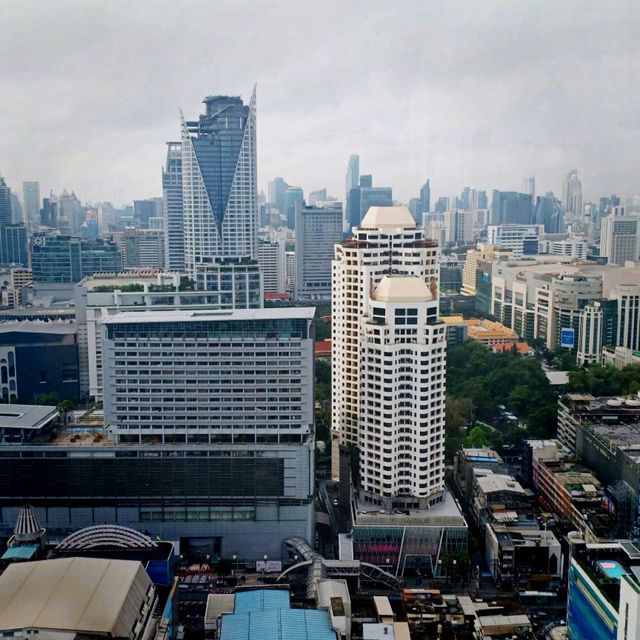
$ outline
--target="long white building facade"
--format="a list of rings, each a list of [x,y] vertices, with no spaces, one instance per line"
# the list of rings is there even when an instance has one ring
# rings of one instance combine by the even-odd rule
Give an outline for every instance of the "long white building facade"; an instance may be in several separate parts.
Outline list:
[[[439,349],[445,333],[438,333],[438,246],[417,226],[407,207],[371,207],[359,226],[353,228],[353,237],[336,245],[332,271],[332,453],[334,478],[338,473],[339,445],[356,445],[360,450],[364,498],[388,506],[405,504],[426,507],[442,493],[444,388],[439,386],[439,375],[444,382],[445,353],[432,360],[431,349]],[[396,311],[411,310],[411,323],[402,325]],[[413,357],[402,350],[421,356],[420,365],[411,366],[401,361]],[[393,442],[395,449],[389,449],[385,442]],[[427,479],[422,468],[426,463]]]

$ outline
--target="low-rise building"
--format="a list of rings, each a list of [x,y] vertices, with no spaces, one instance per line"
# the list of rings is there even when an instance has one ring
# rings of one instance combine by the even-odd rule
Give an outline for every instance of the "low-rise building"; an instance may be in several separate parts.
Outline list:
[[[125,638],[132,640],[154,637],[159,620],[152,615],[159,601],[153,584],[140,562],[73,557],[69,558],[12,564],[0,575],[0,630],[4,638],[56,638],[62,640],[71,640],[82,638]]]
[[[479,525],[495,519],[495,515],[504,512],[533,513],[534,497],[531,491],[523,487],[513,476],[509,475],[494,473],[490,470],[474,469],[475,496],[471,506],[472,514]]]
[[[498,584],[521,584],[534,575],[543,576],[549,580],[562,578],[563,569],[563,556],[560,543],[552,531],[507,524],[488,523],[485,529],[485,539],[486,561],[493,578]]]
[[[586,540],[593,541],[608,539],[611,529],[611,521],[604,507],[604,495],[602,485],[589,469],[576,463],[564,462],[540,461],[538,468],[538,498],[543,506],[561,520],[570,522]]]
[[[481,319],[473,318],[465,321],[467,328],[469,338],[486,346],[491,346],[497,344],[502,344],[507,343],[514,344],[519,341],[519,336],[514,330],[507,327],[499,322],[492,321],[485,319]]]
[[[629,348],[621,347],[609,348],[604,346],[602,353],[602,364],[612,366],[618,369],[622,369],[627,366],[633,365],[640,366],[640,351],[635,351]]]

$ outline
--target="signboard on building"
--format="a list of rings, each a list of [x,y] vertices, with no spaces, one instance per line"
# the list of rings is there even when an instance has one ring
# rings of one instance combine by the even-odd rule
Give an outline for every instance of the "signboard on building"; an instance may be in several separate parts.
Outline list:
[[[575,330],[572,328],[562,328],[561,331],[561,341],[560,346],[563,348],[573,348],[575,345]]]
[[[256,561],[256,571],[260,573],[262,572],[271,573],[282,572],[282,561],[266,560],[268,561]]]

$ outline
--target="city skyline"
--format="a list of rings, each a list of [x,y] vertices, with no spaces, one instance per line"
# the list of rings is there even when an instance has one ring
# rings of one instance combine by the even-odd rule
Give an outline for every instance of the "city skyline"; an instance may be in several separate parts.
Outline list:
[[[398,201],[409,202],[428,176],[434,195],[458,194],[465,185],[483,189],[517,190],[525,176],[535,175],[539,194],[551,190],[560,197],[564,176],[576,166],[584,186],[584,202],[614,191],[626,198],[640,191],[635,175],[640,134],[634,124],[639,95],[631,76],[638,59],[638,45],[633,36],[639,24],[630,2],[616,2],[617,8],[567,4],[547,12],[547,3],[506,13],[499,4],[430,6],[407,3],[405,11],[392,16],[381,5],[354,3],[338,12],[309,6],[296,10],[297,29],[291,29],[285,3],[249,12],[241,5],[216,3],[215,22],[189,20],[194,11],[214,11],[196,2],[149,13],[143,4],[131,8],[125,23],[117,5],[83,7],[71,2],[37,6],[38,29],[34,29],[35,6],[9,2],[5,16],[7,36],[0,47],[13,96],[0,116],[2,171],[14,193],[20,193],[22,181],[39,180],[42,194],[72,188],[83,201],[110,201],[118,203],[161,194],[159,175],[166,153],[165,141],[178,139],[177,114],[219,89],[247,100],[256,80],[261,118],[258,130],[258,185],[266,191],[267,182],[278,175],[308,191],[325,187],[339,199],[344,191],[344,166],[350,154],[358,154],[377,184],[390,184]],[[55,96],[43,110],[41,96]],[[168,41],[175,43],[171,56],[165,55]]]

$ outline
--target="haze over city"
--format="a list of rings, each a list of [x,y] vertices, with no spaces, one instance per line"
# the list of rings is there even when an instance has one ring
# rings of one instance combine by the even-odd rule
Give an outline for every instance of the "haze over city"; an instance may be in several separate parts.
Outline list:
[[[639,192],[640,134],[637,118],[640,98],[637,80],[640,15],[634,2],[552,2],[524,3],[401,2],[393,12],[385,2],[263,3],[237,2],[124,3],[30,2],[5,1],[2,5],[3,36],[0,45],[0,65],[7,98],[0,113],[0,169],[10,184],[39,179],[42,193],[72,188],[84,202],[109,200],[116,204],[161,194],[161,167],[165,158],[165,140],[179,139],[179,108],[187,118],[196,118],[202,97],[218,90],[248,99],[255,82],[258,88],[258,165],[260,190],[277,175],[307,191],[327,186],[330,193],[343,199],[345,165],[349,154],[359,153],[363,172],[372,173],[377,185],[393,185],[396,200],[407,202],[428,175],[434,195],[452,195],[468,184],[481,189],[519,189],[524,176],[535,175],[539,191],[561,192],[561,182],[571,166],[579,169],[586,199],[614,192],[626,198]]]

